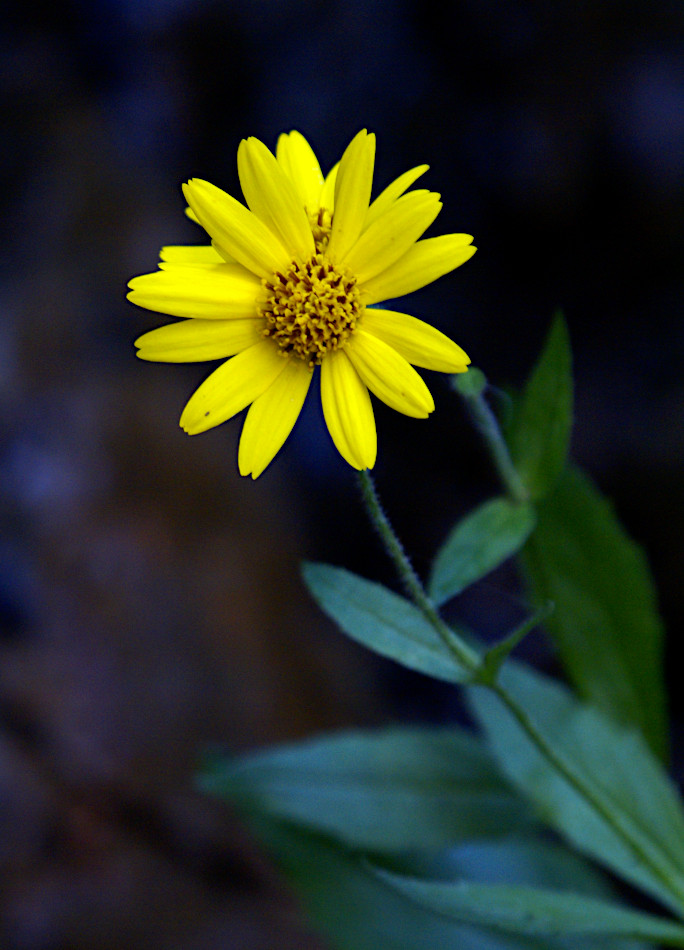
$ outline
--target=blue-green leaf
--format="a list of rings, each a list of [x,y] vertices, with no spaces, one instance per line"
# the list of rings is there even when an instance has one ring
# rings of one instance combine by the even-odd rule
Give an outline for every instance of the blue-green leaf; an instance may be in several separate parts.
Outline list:
[[[409,876],[431,879],[449,880],[462,879],[475,883],[496,885],[513,884],[560,890],[571,890],[576,893],[611,900],[614,896],[613,888],[605,874],[560,841],[551,840],[544,830],[532,829],[508,837],[490,840],[483,839],[466,841],[451,849],[438,865],[430,865],[416,861],[396,862],[392,869]]]
[[[538,526],[524,550],[522,560],[533,598],[538,602],[553,601],[556,609],[545,625],[555,641],[567,672],[581,694],[618,721],[638,727],[656,754],[667,759],[668,739],[662,664],[664,631],[656,607],[656,594],[644,554],[622,529],[609,503],[583,473],[572,468],[566,472],[551,495],[539,507]]]
[[[566,937],[572,934],[587,937],[613,937],[642,939],[684,948],[684,926],[650,914],[641,913],[608,901],[569,891],[558,891],[518,885],[493,885],[473,883],[466,880],[451,882],[418,879],[395,874],[377,868],[376,872],[380,878],[417,905],[460,923],[485,927],[509,933],[537,937]]]
[[[538,610],[510,633],[492,646],[488,648],[482,657],[480,666],[474,677],[473,682],[482,685],[494,686],[497,682],[500,670],[512,652],[533,629],[552,613],[554,607],[550,602],[538,609]]]
[[[432,625],[413,604],[379,584],[364,579],[343,569],[324,564],[306,563],[302,570],[305,582],[319,605],[340,627],[347,635],[379,654],[388,657],[409,668],[439,679],[457,683],[467,682],[472,674],[461,665]],[[454,634],[462,654],[472,657],[472,668],[477,665],[478,657],[467,644]]]
[[[538,938],[497,932],[490,928],[465,925],[433,912],[400,894],[376,874],[363,854],[344,847],[330,839],[262,813],[251,817],[250,825],[257,836],[274,857],[284,875],[300,899],[308,917],[327,938],[332,950],[429,950],[457,948],[461,950],[595,950],[597,944],[573,933],[570,938],[552,937]],[[538,843],[500,841],[496,843],[467,844],[455,851],[451,863],[466,870],[478,880],[491,874],[497,875],[503,865],[525,881],[535,881],[541,874],[555,886],[561,886],[566,879],[589,893],[604,893],[604,886],[570,854],[561,856],[558,849]],[[644,943],[607,937],[601,939],[601,950],[645,950]]]
[[[572,845],[679,913],[684,914],[684,818],[682,804],[666,773],[637,733],[618,726],[595,709],[578,703],[563,686],[512,661],[501,669],[501,683],[527,719],[573,777],[571,781],[543,756],[519,721],[490,690],[471,688],[467,694],[473,712],[487,733],[492,750],[505,773],[537,808],[541,818],[563,835]],[[589,796],[579,791],[575,779],[581,781]]]
[[[558,314],[554,320],[542,353],[529,379],[518,404],[507,436],[514,464],[532,499],[542,498],[551,489],[565,466],[571,434],[573,393],[571,349],[566,325],[562,314]]]
[[[282,872],[300,898],[308,916],[326,937],[333,950],[431,950],[451,948],[462,950],[570,950],[570,945],[554,941],[538,941],[523,937],[498,934],[462,925],[435,914],[407,900],[394,889],[377,877],[362,856],[321,837],[263,815],[251,821],[252,829],[274,856]],[[571,950],[582,946],[574,942]]]
[[[442,604],[462,591],[471,584],[485,576],[520,549],[532,531],[535,521],[535,511],[531,504],[517,503],[502,496],[486,502],[456,525],[437,555],[429,585],[430,596],[438,604]]]
[[[349,846],[377,852],[400,852],[412,849],[443,849],[464,838],[498,837],[530,824],[529,809],[501,778],[481,740],[461,729],[392,728],[380,731],[341,733],[228,759],[211,758],[201,778],[202,789],[240,804],[247,812],[262,811],[333,836]]]

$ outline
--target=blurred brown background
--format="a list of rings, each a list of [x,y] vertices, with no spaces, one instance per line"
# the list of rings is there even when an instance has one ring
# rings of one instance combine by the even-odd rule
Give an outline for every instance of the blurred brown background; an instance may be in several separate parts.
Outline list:
[[[345,640],[311,605],[298,578],[301,558],[327,559],[391,583],[391,573],[360,510],[353,475],[332,449],[313,398],[285,450],[256,484],[236,472],[237,420],[191,440],[176,425],[183,404],[210,367],[142,364],[133,357],[132,339],[165,319],[134,308],[123,299],[128,277],[155,269],[161,244],[202,242],[197,229],[184,218],[180,182],[203,176],[239,196],[234,154],[240,138],[256,134],[273,147],[279,132],[299,127],[328,168],[362,125],[378,133],[377,187],[418,163],[432,164],[424,185],[442,192],[445,207],[435,231],[472,231],[480,248],[474,260],[403,305],[452,335],[498,386],[521,384],[558,305],[566,311],[576,353],[577,403],[576,455],[616,501],[621,517],[650,553],[674,647],[684,611],[681,582],[684,325],[681,320],[684,170],[683,15],[681,3],[541,2],[310,0],[111,0],[35,3],[3,11],[0,80],[3,253],[0,259],[0,427],[0,944],[8,950],[188,950],[316,947],[292,903],[229,811],[193,790],[192,771],[207,742],[238,751],[339,726],[402,720],[446,721],[461,714],[454,692],[381,662]],[[444,379],[427,373],[439,408],[428,422],[415,422],[378,407],[380,491],[421,572],[455,517],[497,489],[490,467]],[[525,610],[513,573],[506,567],[453,608],[485,636],[502,630]],[[675,662],[670,662],[677,772],[680,767],[682,705]],[[526,648],[548,668],[554,660],[539,636]]]

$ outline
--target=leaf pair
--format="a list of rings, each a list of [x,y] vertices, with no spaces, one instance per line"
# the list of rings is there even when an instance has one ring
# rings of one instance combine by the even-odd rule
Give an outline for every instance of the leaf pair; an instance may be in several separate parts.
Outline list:
[[[547,821],[581,850],[675,909],[684,907],[684,855],[684,823],[679,802],[665,774],[636,733],[623,730],[595,710],[577,703],[563,687],[517,664],[511,664],[502,671],[502,685],[539,726],[544,739],[588,785],[596,801],[591,806],[540,756],[515,720],[495,696],[485,689],[470,689],[473,706],[503,769],[544,813]],[[459,665],[443,640],[410,602],[380,586],[340,569],[324,565],[308,565],[304,571],[307,584],[323,610],[354,638],[410,668],[451,682],[466,683],[473,678]]]
[[[203,789],[237,803],[264,844],[270,849],[317,924],[340,950],[427,950],[433,946],[489,950],[556,950],[594,946],[593,939],[601,937],[601,946],[615,950],[643,948],[642,940],[684,947],[684,928],[676,923],[616,905],[605,881],[578,857],[539,836],[536,820],[521,800],[506,786],[481,742],[461,729],[393,729],[366,733],[342,733],[231,760],[209,762],[202,781]],[[543,813],[552,811],[543,789],[548,779],[542,766],[517,752],[521,738],[501,727],[495,712],[480,709],[478,715],[500,737],[495,750],[500,760],[503,746],[515,750],[506,770],[516,783],[529,782],[532,797]],[[595,837],[594,850],[613,847],[602,827],[590,824],[582,831],[585,816],[566,790],[555,789],[568,838]],[[644,788],[653,799],[653,812],[669,814],[671,802],[657,779]],[[548,685],[522,676],[518,688],[530,691],[532,705]],[[551,719],[568,698],[552,692]],[[671,834],[668,818],[657,819],[662,834]],[[625,751],[618,733],[615,756],[618,761]],[[622,799],[628,813],[632,808],[629,791]]]
[[[594,709],[578,704],[563,687],[515,663],[503,670],[502,684],[572,775],[580,776],[591,797],[580,795],[574,784],[552,767],[509,711],[491,691],[469,690],[470,706],[486,733],[498,763],[527,799],[536,805],[540,816],[575,848],[684,916],[684,818],[678,795],[638,734],[621,729]],[[635,911],[611,902],[564,889],[551,890],[545,880],[542,888],[522,886],[517,874],[515,884],[480,884],[469,880],[443,881],[378,871],[380,877],[416,905],[452,920],[529,936],[600,937],[602,947],[606,938],[645,939],[665,946],[684,947],[684,924]]]

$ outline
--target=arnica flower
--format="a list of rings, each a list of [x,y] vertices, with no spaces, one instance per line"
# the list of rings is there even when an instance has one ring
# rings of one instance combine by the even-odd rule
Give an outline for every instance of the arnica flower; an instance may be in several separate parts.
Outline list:
[[[295,131],[280,136],[275,156],[255,137],[241,142],[238,151],[238,172],[247,207],[209,182],[194,178],[183,187],[190,217],[206,229],[212,245],[163,247],[159,271],[132,279],[128,298],[137,305],[184,319],[146,333],[135,342],[142,360],[184,362],[226,359],[195,391],[181,415],[180,426],[191,435],[221,424],[249,405],[240,439],[238,463],[241,474],[258,478],[282,446],[299,416],[316,367],[320,365],[323,414],[332,439],[343,458],[357,470],[374,467],[378,438],[369,391],[398,412],[423,419],[434,409],[433,397],[412,365],[449,373],[465,372],[470,361],[461,348],[436,329],[413,316],[371,306],[418,289],[464,263],[474,252],[471,235],[453,234],[419,240],[442,208],[438,193],[408,189],[428,168],[424,164],[401,175],[370,203],[376,138],[364,130],[355,136],[338,163],[325,179],[315,154],[303,136]]]

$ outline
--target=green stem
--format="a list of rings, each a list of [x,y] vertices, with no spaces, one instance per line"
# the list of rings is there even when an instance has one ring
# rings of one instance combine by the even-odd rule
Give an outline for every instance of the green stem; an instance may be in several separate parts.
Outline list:
[[[479,655],[460,641],[442,619],[410,562],[404,548],[382,506],[372,476],[368,470],[363,470],[358,473],[362,495],[368,515],[397,571],[399,577],[411,599],[437,632],[444,643],[461,666],[472,672],[480,666]]]
[[[635,838],[618,815],[612,813],[580,774],[559,755],[539,731],[526,712],[499,682],[481,684],[493,691],[546,761],[602,819],[630,849],[639,862],[650,869],[675,899],[680,908],[684,908],[684,894],[662,867],[661,862]],[[358,473],[363,498],[368,515],[397,571],[402,583],[416,606],[430,623],[459,664],[474,674],[482,667],[479,655],[457,638],[440,616],[413,567],[381,503],[373,480],[368,469]],[[491,413],[494,426],[498,432],[498,424]]]
[[[483,391],[475,393],[463,394],[474,424],[486,443],[500,478],[512,500],[523,503],[529,500],[529,494],[520,477],[513,463],[506,443],[495,415],[487,402]]]

